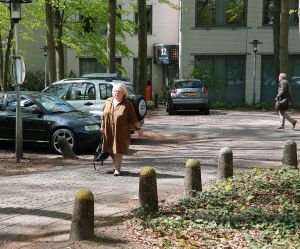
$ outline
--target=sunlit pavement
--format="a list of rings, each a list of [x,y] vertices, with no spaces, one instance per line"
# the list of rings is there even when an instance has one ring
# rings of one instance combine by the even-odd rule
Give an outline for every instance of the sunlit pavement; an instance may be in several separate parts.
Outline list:
[[[151,166],[156,169],[160,200],[167,198],[173,194],[183,194],[184,171],[185,161],[190,158],[196,158],[200,160],[202,169],[202,182],[205,184],[216,176],[219,152],[223,147],[230,147],[233,153],[235,173],[255,167],[280,167],[281,163],[283,146],[286,140],[293,139],[299,144],[300,124],[300,112],[291,113],[293,117],[298,119],[299,126],[293,131],[287,122],[285,130],[277,130],[279,119],[276,112],[211,111],[211,115],[202,115],[198,113],[183,112],[171,117],[161,110],[146,119],[144,125],[145,137],[141,138],[133,136],[130,154],[124,158],[123,176],[117,177],[105,173],[111,169],[111,158],[103,166],[99,166],[100,171],[94,171],[92,165],[81,165],[69,167],[57,167],[57,169],[45,172],[13,176],[0,176],[1,199],[0,204],[0,242],[7,240],[27,241],[27,235],[29,245],[33,241],[63,241],[67,240],[70,227],[74,198],[77,191],[83,188],[89,188],[95,195],[95,215],[109,216],[128,211],[138,206],[138,187],[139,181],[138,174],[141,166]]]

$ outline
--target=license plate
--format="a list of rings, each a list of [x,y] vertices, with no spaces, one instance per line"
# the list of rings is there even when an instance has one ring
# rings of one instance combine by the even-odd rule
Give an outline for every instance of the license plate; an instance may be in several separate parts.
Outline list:
[[[184,93],[184,96],[196,96],[196,93],[194,92],[188,92]]]

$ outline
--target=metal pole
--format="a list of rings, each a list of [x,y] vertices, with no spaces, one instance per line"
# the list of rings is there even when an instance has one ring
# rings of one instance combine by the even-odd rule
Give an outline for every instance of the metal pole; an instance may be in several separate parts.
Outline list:
[[[16,139],[15,143],[16,155],[16,161],[18,164],[20,160],[23,156],[23,142],[22,123],[22,111],[20,105],[20,85],[18,81],[17,72],[16,58],[14,58],[15,83],[16,95],[16,101],[17,99],[16,107]],[[18,25],[19,24],[15,23],[15,54],[17,57],[18,53]]]
[[[253,78],[253,105],[255,105],[256,99],[256,51],[254,51],[254,63]]]
[[[45,89],[47,86],[47,57],[48,56],[44,55],[44,59],[45,65],[44,64],[45,68],[44,66],[45,73],[45,77],[44,75],[45,79]]]

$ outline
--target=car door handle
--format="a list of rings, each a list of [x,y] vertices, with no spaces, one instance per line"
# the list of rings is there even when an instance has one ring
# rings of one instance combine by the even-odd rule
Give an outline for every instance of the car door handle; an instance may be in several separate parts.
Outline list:
[[[90,102],[86,102],[86,103],[83,104],[87,106],[93,105],[94,104]]]

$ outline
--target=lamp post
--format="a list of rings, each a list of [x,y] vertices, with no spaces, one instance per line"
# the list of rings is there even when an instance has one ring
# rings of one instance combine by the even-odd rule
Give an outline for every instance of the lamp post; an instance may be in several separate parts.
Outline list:
[[[256,87],[256,54],[258,50],[258,44],[262,44],[263,43],[257,40],[254,40],[248,44],[250,44],[254,45],[253,46],[254,58],[254,62],[253,65],[254,63],[253,76],[253,105],[255,104],[256,98],[256,89],[255,91]]]
[[[0,0],[0,2],[7,3],[9,3],[10,15],[11,20],[15,25],[14,24],[15,30],[15,46],[14,65],[15,86],[16,94],[16,101],[17,99],[16,108],[16,140],[15,144],[16,154],[16,161],[18,164],[23,155],[23,144],[22,121],[22,114],[20,104],[20,86],[22,77],[18,77],[18,73],[19,73],[17,69],[18,65],[17,66],[18,50],[18,23],[21,19],[21,4],[24,3],[30,3],[33,1],[31,0]]]
[[[47,58],[48,52],[47,54],[48,48],[48,46],[44,45],[44,46],[40,48],[43,50],[44,54],[44,67],[45,75],[44,75],[45,89],[47,86]]]

